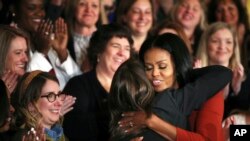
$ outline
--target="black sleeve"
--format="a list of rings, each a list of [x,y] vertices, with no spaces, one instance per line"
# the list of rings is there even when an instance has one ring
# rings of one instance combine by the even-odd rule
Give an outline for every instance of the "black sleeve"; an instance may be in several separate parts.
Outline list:
[[[190,83],[186,84],[184,87],[177,91],[176,90],[177,94],[175,94],[176,97],[178,102],[181,102],[178,104],[182,105],[181,107],[183,111],[187,115],[189,115],[193,110],[198,108],[208,99],[224,88],[232,79],[232,71],[229,69],[225,67],[217,65],[213,65],[213,66],[204,67],[204,68],[195,69],[190,72],[190,75],[192,79]],[[183,93],[183,98],[182,96],[178,97],[178,93]]]
[[[95,129],[97,128],[96,125],[97,125],[95,117],[90,111],[91,110],[89,105],[93,101],[89,94],[91,94],[88,90],[89,85],[86,84],[87,80],[85,78],[84,80],[85,75],[80,75],[82,76],[76,76],[69,80],[69,81],[66,85],[63,91],[64,92],[77,98],[75,103],[73,106],[74,109],[68,113],[64,116],[63,126],[64,132],[67,138],[71,141],[76,141],[91,140],[95,141],[96,139],[96,134]]]

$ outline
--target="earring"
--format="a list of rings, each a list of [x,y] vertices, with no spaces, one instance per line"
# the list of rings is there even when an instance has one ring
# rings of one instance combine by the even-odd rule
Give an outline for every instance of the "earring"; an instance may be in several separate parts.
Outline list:
[[[10,26],[16,28],[17,28],[17,25],[14,21],[16,15],[13,11],[11,14],[11,21]]]

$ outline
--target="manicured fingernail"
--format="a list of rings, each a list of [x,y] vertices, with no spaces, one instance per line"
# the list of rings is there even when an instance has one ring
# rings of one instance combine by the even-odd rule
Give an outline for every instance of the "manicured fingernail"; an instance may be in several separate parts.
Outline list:
[[[5,120],[9,122],[11,121],[11,117],[10,117]]]
[[[32,127],[30,131],[35,131],[33,127]]]

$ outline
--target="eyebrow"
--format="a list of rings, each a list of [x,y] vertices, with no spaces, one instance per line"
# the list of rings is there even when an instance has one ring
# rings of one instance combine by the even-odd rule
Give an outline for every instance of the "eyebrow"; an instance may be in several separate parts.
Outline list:
[[[157,64],[168,60],[169,59],[162,59],[164,60],[160,60],[156,62]],[[151,63],[145,62],[145,64],[149,64]]]
[[[59,91],[56,93],[54,91],[51,91],[43,93],[47,95],[51,93],[57,94],[63,93],[61,92],[63,91]]]

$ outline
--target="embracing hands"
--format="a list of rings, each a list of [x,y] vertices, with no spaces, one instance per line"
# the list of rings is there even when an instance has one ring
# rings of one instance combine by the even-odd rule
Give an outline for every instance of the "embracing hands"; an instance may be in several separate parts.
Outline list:
[[[128,133],[135,132],[135,133],[140,131],[140,129],[145,128],[147,125],[147,118],[148,120],[147,114],[143,111],[136,111],[132,112],[124,112],[122,115],[123,118],[118,122],[119,126],[124,132]]]
[[[241,84],[244,79],[244,67],[240,64],[236,65],[238,66],[233,70],[233,74],[232,85],[231,83],[234,92],[236,95],[240,92],[241,88]]]

